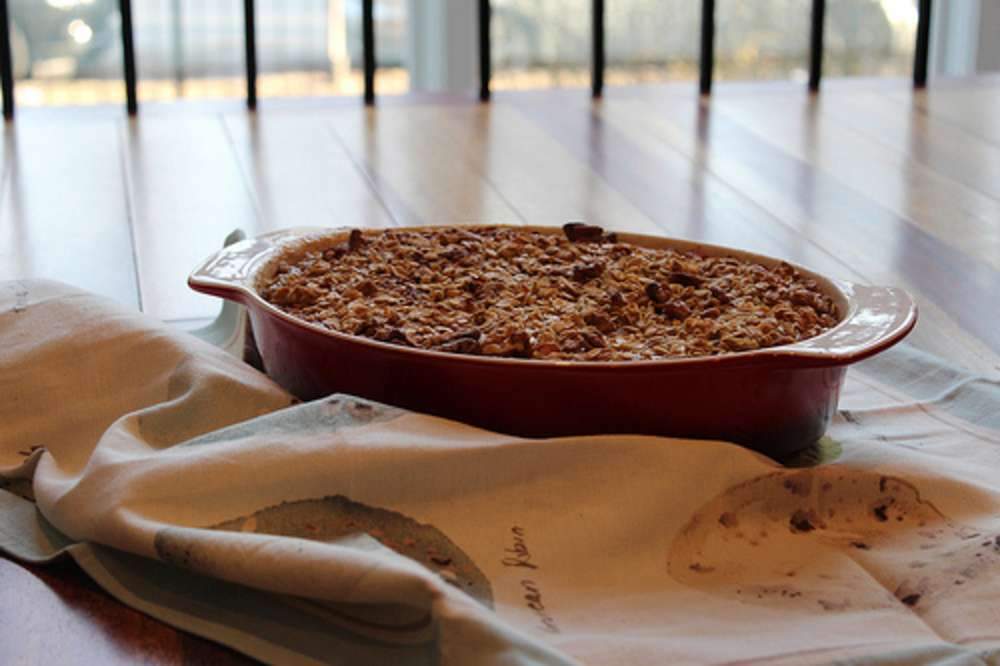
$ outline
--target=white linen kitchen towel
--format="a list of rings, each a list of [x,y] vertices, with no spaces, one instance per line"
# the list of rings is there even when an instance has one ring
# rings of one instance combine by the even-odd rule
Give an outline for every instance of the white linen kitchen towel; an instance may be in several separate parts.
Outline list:
[[[83,292],[50,282],[0,283],[0,518],[0,550],[35,561],[67,552],[112,595],[165,621],[274,663],[555,664],[770,663],[1000,661],[1000,390],[995,382],[965,375],[904,347],[850,372],[839,415],[819,450],[823,464],[790,469],[732,444],[634,436],[519,439],[342,395],[298,406],[267,378],[217,349]]]

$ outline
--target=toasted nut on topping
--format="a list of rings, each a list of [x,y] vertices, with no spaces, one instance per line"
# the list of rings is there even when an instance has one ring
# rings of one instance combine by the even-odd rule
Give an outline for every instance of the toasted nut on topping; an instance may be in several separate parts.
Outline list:
[[[348,249],[352,251],[359,249],[364,244],[363,233],[358,229],[351,229],[348,240]]]
[[[563,230],[567,238],[571,242],[586,242],[601,241],[604,237],[604,230],[600,227],[577,222],[570,222],[563,225]]]
[[[606,315],[602,313],[594,311],[584,314],[584,321],[602,333],[608,333],[614,330],[615,326],[614,322]]]
[[[674,300],[658,306],[656,309],[657,312],[673,319],[687,319],[691,314],[691,309],[683,302],[678,300]]]
[[[573,279],[578,282],[584,282],[598,277],[604,272],[604,267],[602,264],[594,263],[588,264],[578,264],[573,267]]]
[[[479,340],[474,338],[462,337],[444,342],[434,347],[435,350],[449,352],[467,354],[479,354],[481,347]]]
[[[679,284],[685,286],[697,287],[703,284],[704,280],[697,276],[689,273],[681,272],[671,272],[668,278],[668,282]]]
[[[667,295],[659,284],[655,282],[646,283],[644,290],[649,299],[655,303],[662,303],[666,300]]]

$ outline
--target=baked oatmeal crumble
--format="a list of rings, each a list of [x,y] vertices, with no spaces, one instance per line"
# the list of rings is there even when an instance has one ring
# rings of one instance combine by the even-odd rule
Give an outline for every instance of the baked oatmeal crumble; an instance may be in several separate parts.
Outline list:
[[[414,230],[352,231],[333,245],[308,250],[294,262],[280,261],[272,278],[259,290],[264,298],[289,314],[336,331],[401,345],[464,354],[556,360],[637,360],[714,355],[783,345],[816,336],[837,324],[836,307],[814,282],[783,262],[772,268],[732,257],[704,257],[691,252],[645,248],[617,241],[615,235],[589,225],[567,224],[562,235],[505,227],[449,228]]]

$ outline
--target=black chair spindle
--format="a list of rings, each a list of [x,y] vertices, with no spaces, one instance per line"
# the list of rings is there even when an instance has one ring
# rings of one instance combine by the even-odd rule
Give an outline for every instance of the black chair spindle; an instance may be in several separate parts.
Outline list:
[[[810,53],[808,87],[811,92],[818,92],[820,87],[824,46],[825,0],[813,0],[811,18]]]
[[[135,54],[134,50],[131,0],[119,0],[119,5],[121,21],[121,30],[123,65],[123,70],[126,93],[127,110],[130,115],[135,115],[138,109]]]
[[[605,5],[604,0],[593,0],[592,7],[592,28],[593,32],[592,55],[592,97],[597,98],[602,96],[604,84],[605,58]]]
[[[257,108],[257,63],[255,17],[255,0],[244,0],[244,31],[247,98],[246,97],[247,106],[251,111]]]
[[[915,87],[920,88],[925,87],[927,82],[931,15],[932,4],[931,0],[919,0],[919,13],[914,58],[913,82]]]
[[[714,64],[715,4],[715,0],[702,0],[701,34],[699,67],[700,71],[699,90],[702,95],[707,95],[711,92]]]

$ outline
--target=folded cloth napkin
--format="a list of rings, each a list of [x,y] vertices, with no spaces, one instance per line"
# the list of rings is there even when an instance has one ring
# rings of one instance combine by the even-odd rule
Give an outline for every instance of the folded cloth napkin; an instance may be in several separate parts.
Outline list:
[[[0,282],[0,551],[37,562],[67,553],[111,595],[156,617],[269,662],[356,664],[642,664],[728,662],[767,663],[925,663],[940,660],[1000,663],[1000,392],[997,382],[964,374],[905,347],[851,370],[838,414],[811,467],[786,467],[728,443],[631,436],[522,440],[340,394],[300,406],[265,376],[216,348],[96,297],[55,282]]]

